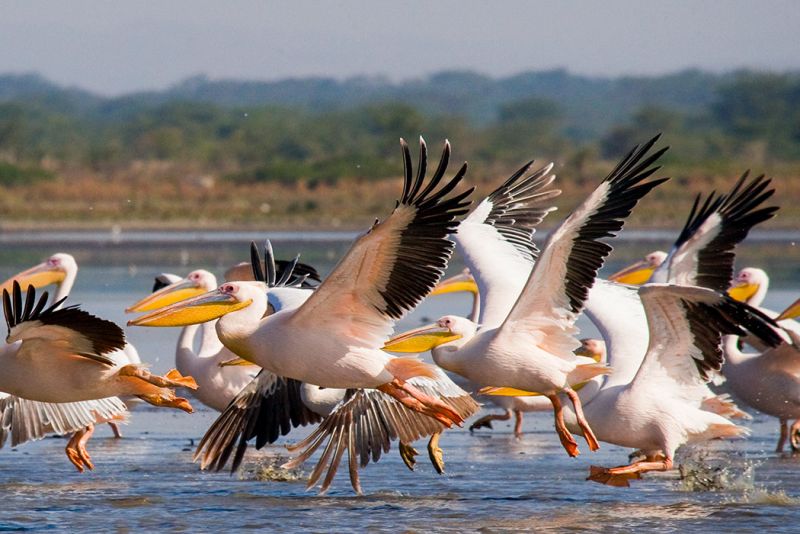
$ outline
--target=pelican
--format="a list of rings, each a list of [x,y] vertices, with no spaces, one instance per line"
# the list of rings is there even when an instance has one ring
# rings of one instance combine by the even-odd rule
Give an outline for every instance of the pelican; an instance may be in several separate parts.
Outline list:
[[[13,276],[0,285],[0,289],[11,291],[14,279],[23,287],[30,285],[37,289],[52,285],[57,286],[52,301],[54,303],[67,297],[73,288],[78,272],[78,264],[72,255],[65,253],[55,253],[42,263],[36,265]],[[135,347],[127,341],[123,348],[108,355],[111,359],[120,364],[140,364],[141,360]],[[112,420],[108,423],[112,430],[115,437],[120,438],[121,434],[117,423]],[[139,402],[134,399],[123,399],[129,409]]]
[[[454,245],[447,237],[456,227],[455,217],[466,213],[472,188],[459,194],[453,192],[466,173],[466,163],[453,177],[441,184],[449,161],[450,145],[446,142],[442,157],[433,177],[426,183],[427,147],[420,138],[420,155],[416,178],[412,175],[410,150],[401,139],[405,173],[403,192],[391,215],[384,222],[376,222],[352,247],[320,287],[297,308],[282,310],[262,318],[268,296],[276,293],[258,282],[230,282],[205,295],[149,313],[128,324],[147,326],[179,325],[219,318],[216,328],[221,340],[237,354],[282,379],[272,379],[273,388],[281,387],[286,396],[299,389],[301,381],[325,387],[355,390],[302,446],[307,447],[295,464],[307,458],[326,438],[330,438],[319,463],[309,479],[311,485],[320,477],[322,465],[330,461],[328,475],[322,485],[326,490],[346,450],[352,485],[359,455],[362,463],[381,454],[379,448],[397,436],[406,443],[461,422],[478,408],[465,392],[456,387],[458,402],[426,392],[417,382],[427,380],[439,385],[442,377],[434,367],[412,358],[396,358],[381,350],[396,321],[416,306],[441,278]],[[414,420],[400,416],[399,405],[422,416]],[[375,420],[378,411],[398,414],[386,420]],[[377,390],[392,398],[370,396],[368,390]]]
[[[11,293],[3,289],[3,305],[8,331],[6,345],[0,348],[0,390],[16,397],[48,403],[65,403],[94,400],[123,395],[136,396],[154,405],[178,408],[191,413],[192,409],[187,400],[176,396],[171,387],[196,387],[191,377],[184,377],[173,371],[164,376],[153,375],[139,364],[120,364],[107,356],[125,345],[123,330],[113,323],[96,317],[74,306],[62,307],[63,299],[46,308],[47,291],[37,301],[34,287],[29,285],[24,300],[19,284],[14,282]],[[87,428],[68,443],[67,452],[73,451],[78,456],[69,458],[80,471],[82,466],[93,468],[84,446],[94,428]]]
[[[767,343],[776,344],[780,339],[771,328],[769,319],[758,312],[720,293],[704,288],[651,283],[639,288],[638,294],[644,307],[650,335],[647,351],[632,380],[624,385],[608,380],[584,406],[584,414],[597,434],[599,440],[636,449],[644,456],[643,460],[610,469],[592,466],[588,480],[619,486],[628,486],[628,480],[638,478],[646,471],[664,471],[672,468],[675,451],[682,445],[720,438],[730,438],[744,436],[748,432],[719,414],[700,408],[711,371],[719,370],[722,362],[721,338],[723,334],[741,333],[743,328],[760,337]],[[576,415],[568,412],[567,423],[574,432],[580,431]],[[625,328],[628,319],[623,316],[617,319],[618,327]],[[611,350],[608,360],[613,369],[616,364],[615,353]]]
[[[750,406],[763,413],[779,418],[780,426],[780,436],[775,452],[782,452],[788,435],[793,452],[800,451],[800,336],[791,331],[786,332],[792,343],[782,340],[779,345],[771,347],[760,353],[744,353],[739,349],[736,335],[726,337],[724,346],[725,354],[725,362],[722,368],[722,372],[726,378],[726,383],[737,396]],[[790,418],[796,421],[789,426]]]
[[[435,325],[402,335],[387,343],[387,350],[418,352],[431,349],[436,363],[477,383],[488,386],[487,392],[517,395],[535,391],[546,396],[553,405],[556,430],[563,446],[570,456],[578,456],[578,447],[565,425],[559,394],[563,392],[573,404],[581,430],[591,450],[598,449],[598,443],[581,409],[581,401],[573,386],[609,372],[608,368],[593,359],[572,354],[579,344],[574,325],[601,266],[611,247],[599,240],[620,230],[626,217],[641,198],[667,178],[646,180],[659,169],[651,166],[667,149],[649,153],[658,136],[641,147],[637,146],[624,158],[599,186],[549,237],[542,254],[531,271],[530,267],[535,253],[529,235],[524,239],[498,229],[492,233],[492,225],[484,222],[492,207],[491,203],[474,223],[482,230],[481,239],[470,241],[469,216],[459,228],[459,240],[468,264],[478,283],[483,302],[481,326],[463,317],[443,316]],[[500,278],[491,275],[493,265],[512,263],[521,276]],[[424,343],[415,343],[421,334],[429,339]]]

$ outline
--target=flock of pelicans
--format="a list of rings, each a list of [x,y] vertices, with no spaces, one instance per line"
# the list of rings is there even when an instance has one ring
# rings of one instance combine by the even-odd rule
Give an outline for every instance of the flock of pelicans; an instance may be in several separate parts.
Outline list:
[[[685,226],[669,252],[652,252],[643,261],[604,280],[596,277],[611,249],[605,241],[618,233],[637,202],[668,178],[655,178],[657,160],[667,149],[654,150],[657,137],[627,154],[588,198],[550,233],[542,252],[533,243],[534,230],[554,208],[552,164],[534,171],[529,162],[469,211],[471,190],[457,192],[467,164],[446,179],[451,147],[446,142],[438,165],[429,179],[426,145],[422,140],[415,174],[408,145],[401,141],[405,174],[402,195],[390,215],[360,236],[326,279],[298,260],[276,261],[268,244],[262,258],[253,244],[250,263],[231,267],[220,287],[212,273],[198,269],[186,277],[160,274],[153,292],[126,311],[146,313],[128,323],[137,326],[183,327],[177,343],[176,369],[161,377],[148,371],[118,325],[64,303],[78,271],[73,257],[62,253],[10,278],[2,287],[8,335],[0,353],[0,447],[10,437],[13,445],[54,433],[71,435],[65,453],[79,471],[93,467],[86,446],[96,424],[123,422],[133,401],[192,412],[189,400],[176,396],[175,388],[189,388],[196,399],[221,413],[199,443],[195,456],[203,469],[237,469],[251,440],[258,449],[301,425],[319,424],[305,439],[288,447],[297,454],[285,465],[298,466],[322,449],[308,484],[327,490],[345,456],[353,489],[360,493],[359,469],[380,458],[394,440],[405,463],[413,469],[417,453],[411,442],[429,436],[429,458],[439,473],[445,469],[439,435],[479,411],[473,395],[504,410],[477,420],[471,429],[516,416],[515,433],[520,433],[522,412],[553,410],[556,433],[568,456],[578,456],[577,434],[593,452],[604,442],[635,449],[631,463],[614,468],[590,467],[589,480],[623,487],[646,471],[672,469],[675,450],[683,444],[745,436],[748,430],[731,420],[748,416],[726,395],[715,395],[708,383],[723,376],[739,400],[780,420],[779,452],[788,438],[795,450],[800,444],[800,415],[800,350],[800,300],[781,314],[761,308],[769,280],[761,269],[745,268],[734,278],[734,250],[753,226],[772,217],[778,208],[764,205],[774,192],[767,178],[742,176],[728,192],[695,199]],[[394,324],[429,295],[466,290],[475,296],[470,318],[446,315],[433,324],[392,337]],[[576,320],[582,312],[597,326],[604,340],[577,339]],[[454,278],[440,280],[456,246],[469,268]],[[37,299],[36,288],[57,284],[53,300],[45,292]],[[434,366],[412,355],[431,350]]]

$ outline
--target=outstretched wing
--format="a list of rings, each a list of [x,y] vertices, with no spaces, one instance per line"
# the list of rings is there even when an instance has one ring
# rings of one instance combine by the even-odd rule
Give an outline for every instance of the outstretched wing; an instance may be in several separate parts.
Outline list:
[[[649,284],[642,287],[639,291],[647,316],[650,338],[648,349],[641,367],[632,383],[634,387],[646,384],[652,390],[654,383],[693,400],[701,400],[694,395],[701,390],[697,387],[709,381],[711,371],[719,371],[723,361],[721,341],[723,335],[742,335],[749,332],[770,346],[776,346],[783,341],[773,329],[774,322],[756,309],[732,299],[725,294],[704,288],[659,284]]]
[[[319,331],[348,332],[348,338],[369,347],[380,347],[391,332],[394,322],[416,306],[430,291],[442,276],[455,244],[446,238],[457,228],[456,217],[466,213],[472,189],[459,194],[452,193],[466,172],[466,164],[450,179],[441,184],[449,161],[450,147],[446,142],[438,168],[426,184],[427,150],[424,141],[420,138],[420,155],[416,178],[412,176],[410,152],[405,142],[401,141],[405,167],[405,178],[402,196],[391,215],[384,222],[376,222],[368,232],[357,240],[328,277],[308,300],[296,311],[291,320],[296,324]]]
[[[752,227],[773,217],[778,206],[759,207],[774,194],[775,189],[767,189],[771,181],[762,175],[745,184],[749,171],[744,173],[727,195],[717,196],[712,192],[701,205],[701,195],[696,196],[692,209],[684,227],[666,259],[653,274],[651,282],[667,282],[683,285],[695,285],[721,291],[727,290],[733,277],[735,255],[734,250],[737,244],[744,240]]]
[[[533,241],[536,228],[555,207],[551,206],[552,200],[562,192],[557,189],[546,189],[556,177],[550,173],[553,167],[552,163],[529,174],[533,161],[526,164],[481,202],[459,225],[455,240],[479,288],[481,306],[480,321],[483,327],[492,327],[500,325],[510,311],[525,284],[539,251]]]
[[[74,306],[59,308],[64,298],[45,309],[48,292],[44,292],[37,303],[34,286],[29,286],[24,302],[19,284],[14,280],[11,296],[6,289],[3,293],[3,308],[9,332],[7,342],[23,341],[19,354],[29,350],[45,351],[49,350],[53,353],[79,355],[108,366],[115,366],[115,361],[107,355],[125,347],[125,337],[123,331],[114,323],[97,317]]]
[[[266,444],[275,442],[280,436],[288,434],[293,427],[302,426],[321,421],[322,417],[309,410],[303,403],[300,394],[301,382],[280,377],[262,369],[259,374],[234,398],[206,432],[198,445],[194,457],[195,461],[200,460],[201,469],[222,470],[231,456],[235,451],[230,471],[238,470],[250,439],[256,438],[255,446],[258,450]]]
[[[635,147],[615,168],[598,187],[550,236],[520,296],[502,327],[505,331],[510,325],[525,324],[525,330],[546,331],[548,342],[555,353],[569,354],[578,345],[573,336],[573,327],[575,319],[582,308],[599,270],[612,247],[600,239],[614,236],[622,227],[626,218],[641,198],[668,178],[646,180],[660,168],[652,166],[668,148],[664,148],[650,154],[650,150],[657,140],[658,135],[644,145]]]
[[[347,453],[350,481],[355,491],[361,493],[357,468],[366,466],[370,461],[377,462],[383,454],[390,450],[391,441],[399,439],[406,444],[441,431],[446,428],[434,419],[407,408],[393,398],[378,391],[371,390],[348,390],[346,397],[323,422],[310,435],[300,442],[291,446],[290,450],[303,450],[300,454],[284,466],[290,468],[301,465],[324,444],[323,452],[309,478],[308,489],[317,484],[327,467],[327,473],[320,490],[323,494],[330,486],[343,456]],[[436,379],[417,377],[408,381],[425,394],[437,397],[465,419],[477,411],[480,407],[469,395],[453,383],[441,370]]]
[[[0,394],[0,449],[10,436],[12,447],[29,441],[41,439],[50,434],[65,434],[77,431],[99,420],[108,420],[123,419],[127,417],[128,412],[123,402],[115,397],[97,400],[66,403],[49,403],[34,401],[10,395]]]

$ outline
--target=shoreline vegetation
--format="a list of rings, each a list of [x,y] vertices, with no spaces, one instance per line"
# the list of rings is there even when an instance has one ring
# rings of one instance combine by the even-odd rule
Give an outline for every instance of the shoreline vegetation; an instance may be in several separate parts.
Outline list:
[[[533,157],[539,166],[553,160],[558,186],[565,192],[555,203],[565,214],[591,191],[621,155],[658,132],[663,132],[661,144],[671,146],[660,174],[674,178],[651,194],[633,214],[628,227],[643,229],[680,228],[697,193],[728,190],[745,169],[772,177],[780,213],[762,229],[800,229],[800,74],[741,71],[719,75],[693,70],[658,77],[590,78],[555,70],[495,79],[470,72],[447,72],[404,82],[390,82],[376,77],[339,81],[315,78],[264,82],[192,78],[163,91],[107,98],[74,88],[61,88],[36,75],[0,75],[0,231],[63,229],[280,230],[361,230],[395,201],[400,189],[402,164],[396,139],[403,135],[416,153],[416,138],[421,132],[428,142],[429,159],[437,161],[445,136],[453,143],[452,170],[465,159],[470,165],[465,184],[477,186],[476,198],[489,191]]]

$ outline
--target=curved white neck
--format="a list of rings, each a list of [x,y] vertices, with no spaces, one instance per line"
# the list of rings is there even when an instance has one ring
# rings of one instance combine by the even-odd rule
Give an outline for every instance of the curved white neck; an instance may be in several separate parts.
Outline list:
[[[72,288],[73,288],[77,273],[76,271],[70,270],[66,272],[64,280],[59,284],[58,284],[51,303],[57,302],[65,297],[69,296]]]
[[[469,319],[474,323],[480,323],[480,305],[481,301],[480,297],[480,293],[476,291],[474,293],[472,310]]]

